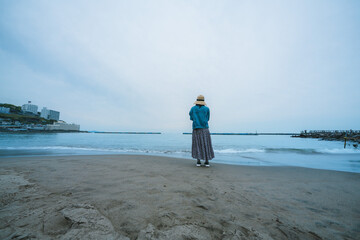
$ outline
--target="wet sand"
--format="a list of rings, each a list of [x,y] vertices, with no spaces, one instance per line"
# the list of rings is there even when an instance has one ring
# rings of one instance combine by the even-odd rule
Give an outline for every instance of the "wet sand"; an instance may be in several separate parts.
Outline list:
[[[258,167],[212,164],[210,168],[195,167],[195,161],[165,157],[127,155],[55,156],[0,158],[0,239],[190,239],[360,239],[360,174],[293,167]]]

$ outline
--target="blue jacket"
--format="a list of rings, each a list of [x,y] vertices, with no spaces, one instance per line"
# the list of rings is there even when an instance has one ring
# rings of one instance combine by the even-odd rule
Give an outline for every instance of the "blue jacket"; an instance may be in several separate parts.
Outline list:
[[[200,106],[196,105],[192,107],[189,113],[190,117],[190,120],[194,121],[192,125],[193,129],[204,128],[209,128],[208,126],[208,122],[210,118],[210,111],[208,107],[206,106]]]

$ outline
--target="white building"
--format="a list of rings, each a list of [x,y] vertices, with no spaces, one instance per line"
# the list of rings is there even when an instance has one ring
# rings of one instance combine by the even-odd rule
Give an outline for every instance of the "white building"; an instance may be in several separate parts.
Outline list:
[[[22,111],[25,112],[29,112],[35,114],[37,114],[38,108],[38,106],[36,105],[31,104],[31,101],[28,101],[28,103],[23,105],[22,106]]]
[[[60,121],[55,123],[50,125],[51,124],[46,125],[45,130],[49,130],[50,131],[54,130],[69,131],[80,131],[80,125],[78,125],[73,123],[71,124],[67,124],[67,123],[63,121]]]
[[[10,112],[10,108],[2,107],[0,107],[0,113],[4,113],[9,114]]]
[[[39,115],[43,118],[51,120],[54,120],[58,121],[59,120],[60,112],[48,109],[45,107],[44,107],[41,112],[41,115]]]

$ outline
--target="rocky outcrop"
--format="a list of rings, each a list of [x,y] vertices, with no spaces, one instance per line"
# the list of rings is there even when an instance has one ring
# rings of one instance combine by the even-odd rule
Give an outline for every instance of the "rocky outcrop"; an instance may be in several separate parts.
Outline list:
[[[317,138],[322,140],[335,141],[351,141],[355,142],[355,147],[359,142],[360,144],[360,131],[349,130],[343,131],[344,130],[327,131],[323,130],[321,131],[317,130],[313,130],[309,131],[305,130],[298,135],[294,135],[291,137],[310,138]]]

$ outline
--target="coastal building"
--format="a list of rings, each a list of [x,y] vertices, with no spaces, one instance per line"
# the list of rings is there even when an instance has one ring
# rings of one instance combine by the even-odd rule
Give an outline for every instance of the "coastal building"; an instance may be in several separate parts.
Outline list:
[[[0,118],[0,125],[9,125],[12,123],[10,121],[6,119]]]
[[[28,130],[42,131],[45,130],[45,126],[41,124],[28,124],[26,125],[25,125]]]
[[[59,120],[60,112],[48,109],[46,107],[42,107],[44,108],[42,109],[40,117],[51,120],[55,120],[57,121]]]
[[[30,113],[37,114],[38,108],[38,106],[30,103],[32,102],[30,101],[27,102],[29,103],[22,105],[22,111],[26,113]]]
[[[10,112],[10,108],[2,107],[0,107],[0,113],[4,113],[9,114]]]
[[[75,123],[69,124],[63,121],[58,121],[58,122],[51,124],[46,125],[45,130],[52,131],[57,131],[55,130],[62,131],[80,131],[80,125],[74,124]]]

